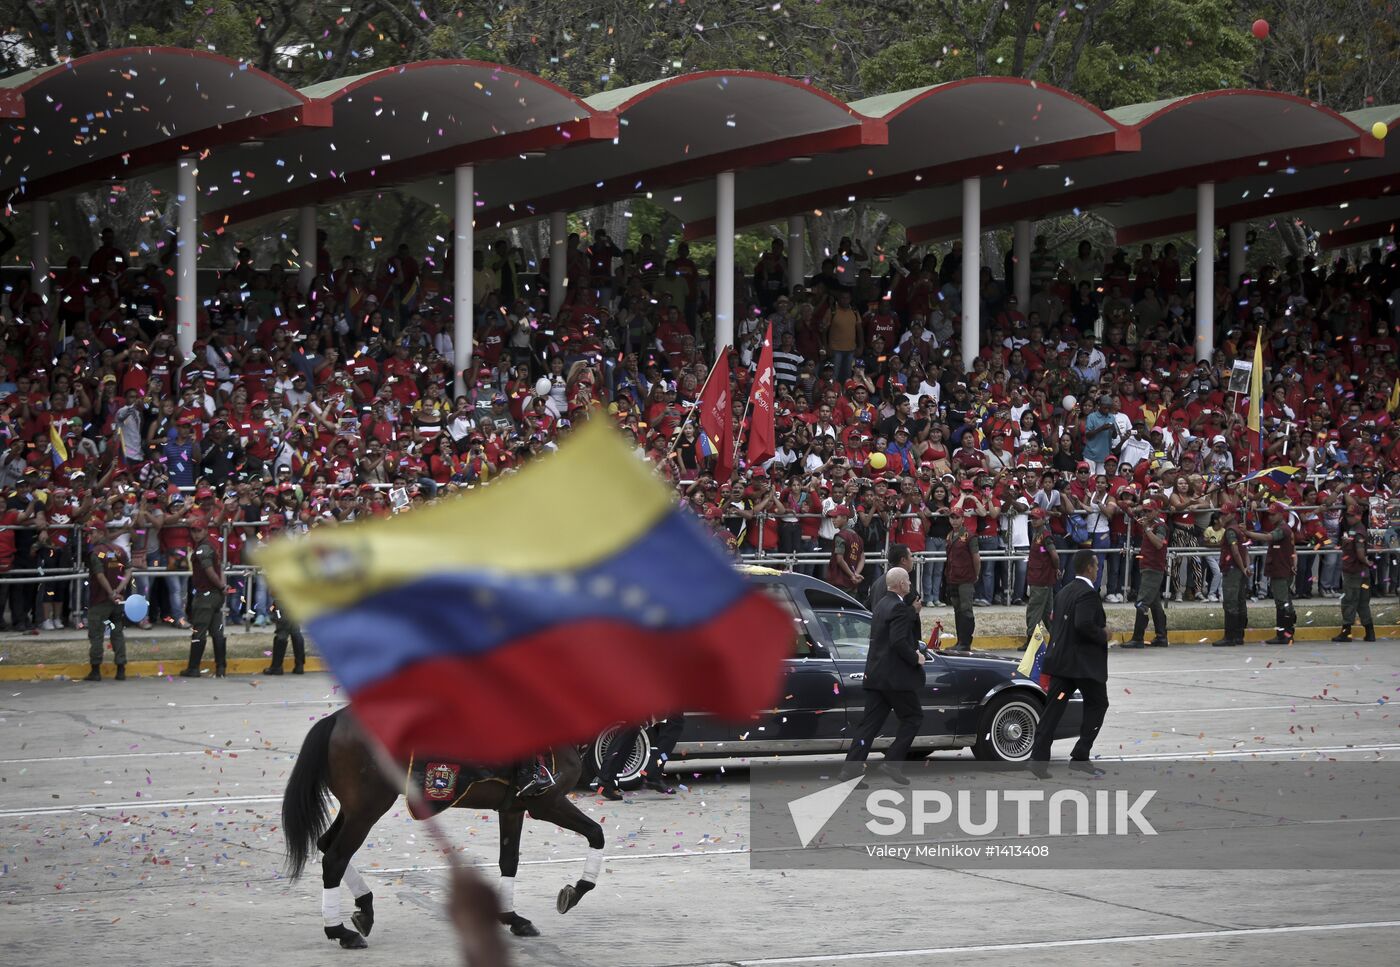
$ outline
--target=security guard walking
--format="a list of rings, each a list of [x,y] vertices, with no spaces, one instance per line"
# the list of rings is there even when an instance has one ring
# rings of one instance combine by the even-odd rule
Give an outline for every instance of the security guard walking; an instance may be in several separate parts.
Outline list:
[[[1370,605],[1370,580],[1369,535],[1366,522],[1367,510],[1359,506],[1347,509],[1347,528],[1342,540],[1341,561],[1343,595],[1341,601],[1342,629],[1332,642],[1350,642],[1352,625],[1359,614],[1365,633],[1364,641],[1373,643],[1376,639]]]
[[[88,555],[89,589],[89,605],[87,611],[87,626],[91,670],[84,680],[92,682],[101,681],[104,632],[109,627],[116,669],[115,680],[125,680],[126,651],[124,637],[125,614],[122,606],[125,592],[130,580],[127,555],[120,547],[108,541],[106,522],[100,517],[93,517],[89,522],[92,545]]]
[[[189,613],[192,631],[188,667],[179,673],[183,677],[200,677],[200,665],[205,648],[206,634],[213,640],[215,663],[215,677],[224,677],[226,673],[226,642],[224,634],[224,605],[227,587],[220,568],[219,555],[209,539],[207,518],[201,514],[192,514],[185,519],[195,546],[191,554],[192,570],[191,582],[192,600]]]
[[[1165,648],[1168,644],[1166,612],[1163,603],[1163,591],[1167,566],[1168,529],[1165,516],[1161,512],[1161,505],[1153,501],[1144,502],[1146,513],[1135,519],[1141,529],[1142,539],[1139,561],[1141,575],[1137,599],[1133,638],[1119,647],[1130,649],[1142,649],[1148,646]],[[1143,641],[1150,614],[1154,630],[1154,637],[1150,643]]]
[[[1222,581],[1225,630],[1222,639],[1212,642],[1215,647],[1230,647],[1243,644],[1244,633],[1248,625],[1247,594],[1248,560],[1244,549],[1245,533],[1237,521],[1238,505],[1232,501],[1227,501],[1220,506],[1220,520],[1225,529],[1221,539],[1220,564]]]

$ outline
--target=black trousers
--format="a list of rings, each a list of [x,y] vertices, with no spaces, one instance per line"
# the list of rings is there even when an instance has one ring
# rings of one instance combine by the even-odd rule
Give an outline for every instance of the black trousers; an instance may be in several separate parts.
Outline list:
[[[1053,677],[1049,684],[1047,705],[1041,715],[1031,756],[1033,761],[1049,761],[1051,745],[1066,706],[1077,689],[1083,695],[1084,705],[1080,736],[1070,755],[1071,760],[1087,761],[1093,744],[1101,728],[1109,705],[1105,683],[1090,679]]]
[[[874,742],[880,733],[891,711],[895,713],[898,722],[895,738],[885,753],[885,761],[903,761],[907,759],[910,748],[922,722],[923,711],[917,691],[865,689],[865,707],[863,717],[856,731],[852,745],[846,756],[846,762],[864,762]]]
[[[618,775],[640,736],[641,726],[633,726],[619,730],[608,746],[608,752],[599,774],[600,786],[615,786]],[[664,775],[664,763],[669,760],[683,729],[683,716],[677,715],[659,723],[655,728],[652,749],[652,758],[645,771],[648,777]]]

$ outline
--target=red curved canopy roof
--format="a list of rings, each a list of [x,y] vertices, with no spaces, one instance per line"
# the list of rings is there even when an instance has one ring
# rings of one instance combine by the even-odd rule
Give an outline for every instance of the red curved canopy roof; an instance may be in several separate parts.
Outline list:
[[[1111,110],[1107,114],[1139,131],[1142,151],[1087,160],[1058,168],[1022,170],[1002,179],[989,179],[982,188],[983,224],[989,226],[1089,209],[1133,199],[1163,194],[1204,181],[1221,181],[1250,175],[1347,162],[1383,154],[1380,144],[1348,118],[1306,99],[1269,91],[1221,90]],[[961,199],[957,186],[909,196],[890,206],[891,214],[908,227],[911,243],[955,236],[960,229]]]
[[[1216,216],[1219,223],[1269,217],[1283,212],[1306,213],[1306,222],[1332,235],[1346,224],[1355,227],[1372,220],[1365,211],[1388,199],[1400,198],[1400,150],[1392,150],[1381,156],[1372,155],[1332,165],[1257,173],[1216,184]],[[1195,192],[1189,188],[1154,197],[1126,202],[1106,213],[1118,227],[1117,239],[1121,245],[1194,231]],[[1363,132],[1369,132],[1376,121],[1383,121],[1393,130],[1400,122],[1400,106],[1391,105],[1345,113],[1345,118]],[[1367,134],[1363,138],[1383,150],[1385,145]],[[1389,218],[1377,211],[1376,216],[1383,224]]]
[[[332,129],[307,130],[257,148],[216,151],[200,165],[200,189],[207,228],[252,219],[301,205],[318,203],[345,195],[402,185],[467,164],[480,164],[617,136],[617,120],[543,78],[503,65],[470,60],[432,60],[380,70],[309,87],[301,93],[335,106],[336,122]]]
[[[130,177],[180,157],[224,144],[274,137],[294,129],[329,126],[332,118],[329,106],[250,66],[210,52],[161,47],[141,47],[106,51],[0,79],[0,136],[6,148],[0,159],[0,192],[19,191],[19,201],[81,188],[106,180]]]
[[[476,223],[485,228],[646,194],[680,214],[691,237],[713,233],[715,173],[736,170],[737,225],[774,221],[796,212],[876,200],[907,228],[912,243],[959,233],[962,179],[981,176],[984,225],[1098,207],[1121,226],[1124,241],[1193,228],[1195,184],[1215,180],[1220,220],[1307,209],[1331,237],[1386,222],[1389,208],[1332,219],[1325,213],[1354,198],[1392,199],[1399,158],[1385,161],[1383,144],[1368,133],[1372,113],[1400,123],[1400,111],[1386,107],[1343,116],[1307,100],[1273,92],[1223,90],[1104,111],[1064,91],[1021,79],[980,77],[846,103],[800,80],[745,70],[698,72],[580,98],[541,78],[503,65],[466,60],[426,60],[297,90],[246,65],[203,51],[150,47],[109,51],[0,80],[1,188],[19,202],[142,173],[169,184],[178,157],[199,152],[199,193],[206,226],[215,228],[345,196],[397,186],[450,208],[453,167],[474,164]]]
[[[777,220],[795,212],[844,207],[854,202],[891,197],[976,176],[989,176],[1039,165],[1139,150],[1138,132],[1080,98],[1055,87],[1017,78],[977,77],[855,101],[849,106],[863,115],[883,120],[889,127],[888,142],[822,158],[810,164],[788,165],[748,174],[736,185],[737,226]],[[686,236],[693,239],[714,234],[712,196],[700,195],[667,205],[686,222]]]
[[[745,170],[745,181],[755,170],[800,155],[824,154],[886,141],[886,123],[863,115],[824,91],[791,78],[757,72],[737,70],[700,72],[602,93],[586,99],[590,109],[609,112],[619,123],[618,137],[610,142],[582,146],[563,156],[548,156],[523,164],[493,165],[477,172],[478,225],[499,225],[540,216],[556,210],[573,210],[650,192],[661,202],[686,196],[685,188],[725,170]],[[450,207],[450,179],[417,186],[417,193],[444,207]],[[692,193],[701,197],[714,194],[709,184]]]

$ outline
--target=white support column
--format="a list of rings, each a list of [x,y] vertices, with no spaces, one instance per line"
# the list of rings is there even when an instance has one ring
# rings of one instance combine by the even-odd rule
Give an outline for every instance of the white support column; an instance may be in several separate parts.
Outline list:
[[[49,305],[50,283],[50,227],[51,223],[50,206],[48,200],[42,199],[34,202],[31,207],[32,234],[31,239],[31,265],[30,290],[42,300],[45,315],[52,315],[55,308]]]
[[[299,207],[299,226],[298,241],[299,263],[299,290],[304,295],[309,294],[316,272],[318,247],[317,242],[316,205],[307,205]]]
[[[786,283],[789,293],[794,287],[805,284],[805,260],[806,250],[805,227],[805,217],[800,214],[787,216],[787,274]]]
[[[1238,287],[1240,278],[1246,271],[1245,258],[1245,244],[1247,223],[1241,221],[1230,222],[1228,229],[1228,254],[1229,276],[1228,283],[1230,291],[1234,292]]]
[[[193,155],[179,158],[177,173],[177,207],[176,271],[177,279],[176,303],[177,345],[182,362],[191,358],[196,335],[198,298],[197,281],[198,224],[197,217],[197,159]]]
[[[716,232],[715,295],[715,327],[714,350],[716,354],[725,346],[732,346],[734,341],[734,265],[735,221],[735,176],[733,171],[719,172],[716,177],[716,209],[715,226]]]
[[[1019,311],[1024,315],[1029,311],[1030,295],[1030,255],[1032,248],[1032,221],[1023,219],[1014,222],[1014,250],[1015,260],[1013,270],[1014,281],[1013,291],[1017,298]]]
[[[474,168],[470,165],[460,165],[455,170],[453,261],[454,319],[454,352],[455,396],[465,395],[468,386],[462,372],[471,361],[474,323],[473,261],[474,251]]]
[[[564,300],[567,281],[567,220],[565,211],[557,211],[550,214],[550,249],[548,306],[551,317],[557,314]]]
[[[980,350],[980,250],[981,236],[980,213],[980,178],[967,178],[962,181],[962,250],[961,283],[962,321],[961,337],[962,361],[965,370],[970,370]]]
[[[1195,272],[1196,332],[1195,339],[1195,360],[1210,359],[1214,349],[1214,312],[1215,216],[1215,186],[1213,182],[1205,182],[1198,185],[1195,240],[1197,248],[1197,261]]]

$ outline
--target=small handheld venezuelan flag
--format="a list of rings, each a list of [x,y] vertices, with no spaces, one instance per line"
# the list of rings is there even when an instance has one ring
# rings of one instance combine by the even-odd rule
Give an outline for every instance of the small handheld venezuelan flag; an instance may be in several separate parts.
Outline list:
[[[54,467],[58,467],[67,461],[69,456],[67,448],[57,423],[50,423],[49,430],[51,449],[51,456]]]
[[[625,445],[606,421],[594,420],[561,447],[503,483],[398,516],[318,529],[270,544],[257,555],[281,605],[302,622],[350,697],[355,717],[403,761],[412,753],[487,764],[514,760],[561,743],[587,740],[618,721],[636,722],[682,711],[705,711],[738,721],[771,704],[780,692],[783,659],[792,653],[793,627],[789,617],[734,569],[727,554]]]

